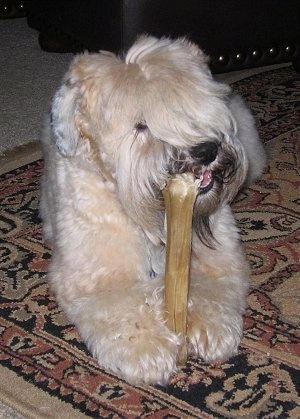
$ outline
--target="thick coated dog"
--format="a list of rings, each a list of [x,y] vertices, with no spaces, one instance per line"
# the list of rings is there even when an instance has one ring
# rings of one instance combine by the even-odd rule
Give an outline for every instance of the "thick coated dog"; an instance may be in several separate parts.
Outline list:
[[[109,52],[79,55],[73,61],[53,101],[51,119],[44,130],[43,143],[46,167],[42,185],[41,215],[43,219],[45,237],[54,247],[48,275],[49,282],[61,306],[78,329],[87,346],[100,365],[118,374],[132,383],[166,383],[176,368],[178,353],[183,337],[173,333],[166,326],[164,308],[164,279],[166,234],[164,205],[161,188],[176,173],[192,172],[200,184],[194,210],[190,292],[189,296],[187,340],[189,355],[199,357],[207,362],[224,361],[237,352],[242,333],[249,277],[249,268],[229,204],[243,185],[253,182],[262,172],[265,162],[264,151],[256,131],[253,118],[241,98],[232,94],[230,87],[214,80],[209,70],[206,57],[196,45],[184,39],[171,40],[144,36],[139,38],[123,59]]]

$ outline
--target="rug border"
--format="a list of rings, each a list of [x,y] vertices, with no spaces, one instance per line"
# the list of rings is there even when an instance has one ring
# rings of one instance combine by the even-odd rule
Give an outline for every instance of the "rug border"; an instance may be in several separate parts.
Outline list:
[[[19,146],[7,151],[2,155],[0,155],[0,175],[1,175],[24,165],[33,162],[42,158],[42,154],[40,142],[35,141],[21,146]]]
[[[27,382],[13,371],[0,365],[0,376],[2,377],[1,381],[0,394],[2,402],[27,418],[32,419],[40,419],[53,418],[53,412],[56,412],[57,417],[61,417],[73,419],[81,419],[86,418],[86,415],[73,408],[71,404],[68,404],[56,398],[41,390],[34,385]],[[29,402],[39,400],[41,404],[38,406]],[[17,389],[18,395],[17,399],[15,393]]]

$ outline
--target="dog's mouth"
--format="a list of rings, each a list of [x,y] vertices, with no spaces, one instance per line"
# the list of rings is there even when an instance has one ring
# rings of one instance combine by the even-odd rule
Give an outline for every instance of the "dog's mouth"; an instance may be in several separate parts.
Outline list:
[[[193,173],[196,179],[198,180],[199,184],[199,194],[204,194],[208,192],[212,189],[213,186],[215,181],[215,177],[213,171],[209,170],[201,170],[195,169],[194,168]]]
[[[215,185],[222,186],[224,182],[223,178],[224,174],[219,168],[215,167],[213,170],[207,166],[205,167],[192,163],[183,164],[177,165],[176,162],[170,171],[169,170],[170,175],[174,174],[192,173],[194,177],[197,184],[198,190],[198,194],[201,195],[207,194],[208,192],[212,190]]]

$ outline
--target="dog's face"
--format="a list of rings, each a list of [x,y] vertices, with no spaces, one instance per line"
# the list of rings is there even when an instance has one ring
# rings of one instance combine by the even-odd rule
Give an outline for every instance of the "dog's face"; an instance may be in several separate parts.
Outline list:
[[[52,111],[52,122],[55,140],[61,153],[67,157],[94,151],[105,169],[115,180],[119,197],[126,211],[154,240],[164,240],[164,210],[161,190],[169,178],[175,173],[192,172],[200,185],[194,213],[194,226],[202,240],[209,243],[209,217],[219,207],[233,198],[244,181],[247,170],[247,161],[243,148],[236,135],[236,124],[228,106],[230,91],[229,87],[213,80],[202,52],[194,45],[183,39],[172,41],[168,39],[157,40],[151,37],[142,37],[128,52],[124,60],[110,53],[84,54],[75,59],[62,87],[55,96]]]

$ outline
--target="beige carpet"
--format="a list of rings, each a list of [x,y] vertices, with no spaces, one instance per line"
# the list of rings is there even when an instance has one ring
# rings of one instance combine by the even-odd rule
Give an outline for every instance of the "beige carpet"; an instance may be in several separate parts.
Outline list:
[[[41,123],[44,113],[49,106],[51,98],[69,64],[72,54],[49,54],[40,49],[38,43],[38,33],[27,26],[26,18],[0,20],[0,154],[9,149],[37,140],[40,132]],[[0,1],[0,7],[4,3]]]

